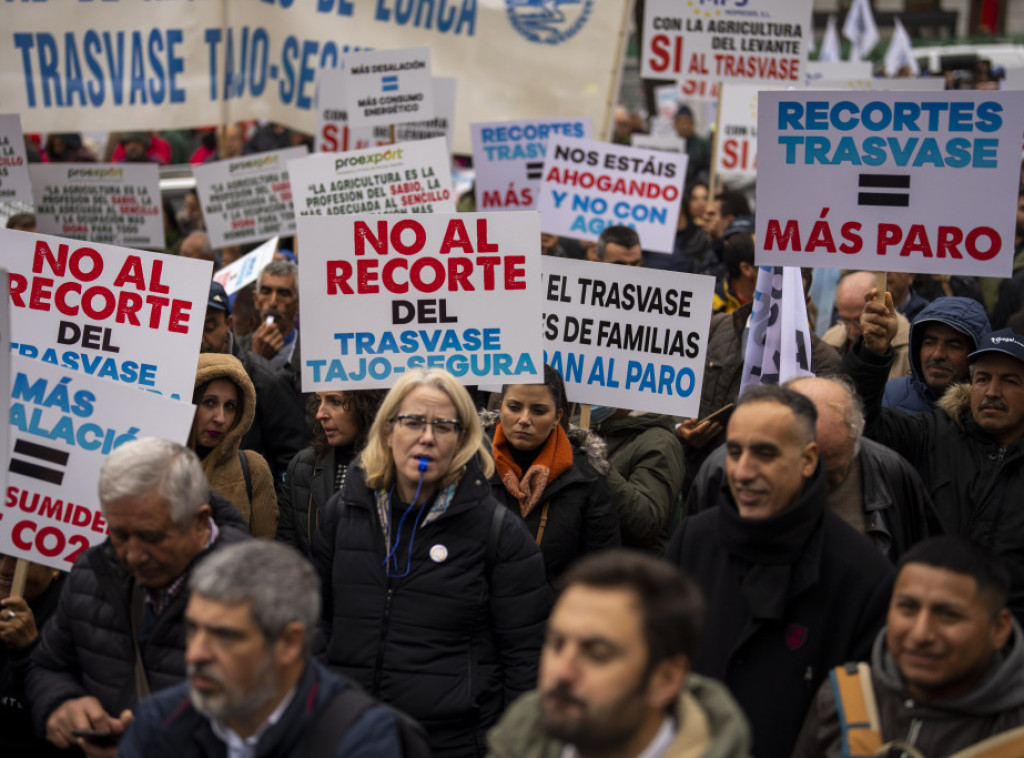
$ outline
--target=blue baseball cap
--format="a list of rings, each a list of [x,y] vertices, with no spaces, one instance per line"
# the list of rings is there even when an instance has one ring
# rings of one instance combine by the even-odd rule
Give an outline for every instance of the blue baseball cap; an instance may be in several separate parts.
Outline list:
[[[977,350],[969,354],[968,359],[971,364],[983,354],[998,353],[1008,355],[1024,363],[1024,337],[1009,327],[990,333],[981,339]]]
[[[210,286],[208,302],[207,307],[221,310],[230,316],[231,310],[229,299],[225,289],[220,283],[213,281]]]

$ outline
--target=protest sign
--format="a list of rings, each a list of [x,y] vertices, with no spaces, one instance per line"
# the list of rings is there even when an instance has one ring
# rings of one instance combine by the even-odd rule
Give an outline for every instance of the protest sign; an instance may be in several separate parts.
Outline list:
[[[317,116],[314,148],[315,152],[341,152],[391,144],[390,132],[387,127],[366,127],[354,128],[348,123],[347,102],[345,91],[346,76],[343,70],[335,69],[323,69],[318,73],[316,98]]]
[[[191,397],[211,275],[211,262],[95,244],[80,244],[70,240],[19,231],[0,230],[0,247],[7,252],[12,329],[12,350],[25,357],[36,358],[66,370],[88,374],[179,398]]]
[[[808,61],[805,66],[804,82],[805,86],[811,86],[816,82],[829,80],[850,81],[871,79],[873,75],[873,67],[871,61]]]
[[[455,114],[456,79],[448,77],[432,77],[435,116],[430,119],[399,124],[395,126],[395,142],[405,142],[444,137],[451,153],[453,138],[453,130]]]
[[[459,78],[460,92],[456,113],[457,123],[557,116],[590,116],[596,125],[607,119],[607,103],[615,98],[620,57],[631,12],[631,4],[588,0],[572,3],[503,2],[499,3],[355,2],[344,0],[261,2],[238,0],[182,3],[123,0],[116,2],[61,2],[50,0],[11,5],[3,20],[7,44],[0,46],[0,100],[6,111],[20,113],[25,131],[101,130],[139,130],[189,128],[248,119],[266,119],[310,133],[315,131],[314,93],[318,70],[339,67],[349,51],[430,46],[433,75]],[[469,133],[461,128],[455,135],[454,151],[469,154]]]
[[[6,434],[10,450],[5,505],[0,511],[0,552],[67,572],[82,551],[105,540],[107,529],[97,492],[100,470],[110,452],[128,441],[151,435],[186,444],[195,406],[143,392],[125,392],[115,383],[15,355],[9,402],[9,425]]]
[[[318,154],[290,162],[296,216],[343,215],[374,213],[452,213],[455,209],[455,195],[452,185],[449,155],[444,137],[347,152],[343,154]]]
[[[716,153],[716,175],[722,177],[738,177],[753,179],[757,173],[757,101],[759,89],[765,89],[756,85],[728,84],[721,87],[720,116],[718,127],[719,143]]]
[[[857,90],[923,92],[937,92],[945,90],[945,80],[941,77],[915,78],[897,78],[893,79],[871,76],[866,78],[850,79],[817,79],[809,82],[808,88],[815,90]]]
[[[1010,277],[1014,250],[1015,210],[1020,167],[1021,134],[1024,129],[1024,102],[1013,94],[991,91],[937,92],[762,92],[759,97],[756,263],[763,265],[799,266]]]
[[[213,280],[222,285],[228,295],[235,293],[256,280],[264,267],[272,261],[278,248],[279,238],[275,237],[239,259],[217,271],[213,276]]]
[[[811,0],[725,0],[700,4],[700,8],[675,0],[647,0],[644,11],[641,74],[643,78],[661,79],[672,78],[729,82],[770,82],[792,84],[800,82],[807,59],[807,44],[812,35]]]
[[[637,229],[644,250],[669,253],[673,248],[683,184],[688,160],[686,155],[647,150],[593,141],[558,137],[551,140],[545,160],[538,207],[542,215],[542,230],[547,233],[595,241],[606,226],[623,225]]]
[[[551,140],[561,137],[591,138],[591,123],[589,118],[565,118],[471,124],[474,169],[476,209],[483,211],[496,209],[535,210],[547,146]]]
[[[668,152],[685,153],[685,139],[672,135],[656,135],[632,134],[630,139],[633,147],[651,150],[659,150]]]
[[[9,397],[10,393],[11,363],[10,338],[10,324],[9,301],[5,298],[0,303],[0,397]],[[6,462],[9,458],[9,444],[8,435],[0,435],[0,462]],[[7,292],[8,284],[8,271],[0,266],[0,287]],[[0,487],[5,494],[7,491],[6,481],[7,473],[6,464],[0,471]]]
[[[544,257],[542,267],[544,278],[543,327],[546,362],[559,371],[565,381],[568,397],[577,402],[692,417],[698,415],[712,305],[714,277],[556,258]]]
[[[274,236],[285,236],[293,234],[295,229],[292,195],[288,172],[288,162],[308,155],[305,147],[296,147],[256,154],[195,166],[196,190],[201,203],[211,246],[216,248],[265,240]]]
[[[18,114],[0,114],[0,202],[18,202],[31,203],[33,199],[24,140]]]
[[[812,376],[810,329],[801,271],[794,267],[760,267],[758,274],[750,320],[739,394],[743,394],[749,387],[759,384],[781,384],[796,376]]]
[[[57,235],[71,239],[146,248],[163,248],[165,244],[157,164],[94,164],[48,163],[29,166],[38,230],[43,233]]]
[[[540,228],[536,212],[500,212],[487,214],[445,214],[351,217],[304,216],[299,218],[303,261],[299,274],[304,310],[321,316],[303,322],[301,333],[302,391],[388,387],[408,368],[444,368],[467,384],[516,379],[538,381],[541,375],[541,338],[536,319],[540,313]]]
[[[425,47],[395,50],[382,50],[354,52],[346,54],[344,67],[346,104],[349,122],[354,127],[382,125],[425,120],[434,118],[434,90],[430,72],[430,49]]]

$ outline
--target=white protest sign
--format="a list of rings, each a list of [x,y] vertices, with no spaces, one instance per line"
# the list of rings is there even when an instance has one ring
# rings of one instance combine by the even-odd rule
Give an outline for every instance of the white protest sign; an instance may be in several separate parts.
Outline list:
[[[317,119],[314,148],[315,152],[344,152],[391,144],[389,130],[385,127],[379,136],[375,127],[365,127],[353,128],[348,122],[347,107],[348,103],[345,89],[347,78],[344,70],[334,69],[323,69],[318,72],[317,89]]]
[[[702,80],[691,79],[687,78],[680,81],[678,85],[677,98],[683,100],[717,101],[719,94],[719,85],[718,81]]]
[[[815,90],[856,90],[922,92],[936,92],[945,90],[945,81],[942,77],[919,78],[901,78],[891,79],[874,76],[862,79],[819,79],[809,83],[808,88]]]
[[[1024,68],[1015,67],[1006,69],[1005,77],[1000,84],[1000,89],[1005,90],[1017,91],[1024,90]]]
[[[633,147],[651,150],[659,150],[668,152],[685,153],[685,148],[686,140],[680,137],[671,135],[657,135],[631,134],[631,143]]]
[[[430,71],[430,49],[426,46],[407,49],[364,51],[345,54],[345,90],[349,123],[354,127],[394,124],[434,119],[434,89]]]
[[[455,113],[456,79],[448,77],[432,77],[434,97],[434,118],[395,125],[395,142],[405,142],[445,137],[450,152],[452,148]]]
[[[9,302],[5,298],[0,304],[0,397],[9,397],[10,393],[11,365],[12,360],[10,346],[10,323]],[[3,433],[0,437],[0,462],[5,462],[9,460],[9,436]],[[8,271],[0,266],[0,286],[6,292],[8,288]],[[5,464],[0,472],[0,487],[5,494],[7,491],[7,468]]]
[[[274,237],[242,257],[219,270],[213,276],[213,280],[222,285],[228,295],[235,293],[256,280],[264,267],[272,261],[278,248],[279,238]]]
[[[32,189],[20,118],[17,114],[0,114],[0,202],[20,202],[29,203],[33,202]]]
[[[453,213],[455,209],[455,195],[451,180],[450,160],[445,139],[440,138],[353,151],[340,154],[318,154],[290,162],[296,217],[319,215],[345,215],[375,213]]]
[[[72,239],[145,248],[163,248],[165,244],[158,168],[157,164],[71,164],[52,163],[29,165],[38,231]]]
[[[306,156],[308,151],[303,146],[255,154],[194,166],[196,188],[201,204],[211,245],[215,248],[260,241],[276,236],[293,235],[295,228],[292,195],[288,172],[288,162]]]
[[[1013,93],[990,91],[950,91],[939,93],[790,91],[759,94],[757,217],[757,265],[801,266],[1006,277],[1011,274],[1024,112],[1024,101]]]
[[[711,315],[714,277],[556,258],[544,257],[542,267],[544,275],[543,327],[546,362],[559,371],[565,381],[567,393],[572,401],[674,415],[695,417],[698,413]]]
[[[643,250],[672,253],[683,185],[686,173],[687,156],[586,140],[556,138],[550,142],[545,162],[538,207],[542,215],[542,230],[546,233],[595,241],[606,226],[623,225],[634,228],[639,234]]]
[[[561,137],[591,138],[591,123],[589,118],[566,118],[484,123],[471,124],[476,207],[482,211],[499,209],[518,210],[535,210],[544,164],[544,159],[549,141]]]
[[[729,84],[722,87],[721,92],[720,118],[717,130],[720,142],[717,154],[716,174],[720,176],[752,178],[757,174],[757,105],[758,91],[765,89],[756,85]]]
[[[155,436],[186,444],[195,406],[148,393],[123,391],[117,384],[16,355],[9,399],[8,443],[10,447],[5,507],[0,514],[0,552],[67,572],[81,551],[106,539],[106,528],[97,491],[101,466],[109,453],[126,442],[144,436]]]
[[[211,262],[95,244],[11,230],[0,230],[0,249],[7,251],[12,327],[12,350],[62,368],[181,398],[191,398],[212,268]]]
[[[300,216],[303,261],[299,274],[304,309],[320,316],[304,321],[301,333],[302,391],[388,387],[408,368],[444,368],[467,384],[491,381],[538,381],[541,375],[541,338],[538,320],[541,312],[539,219],[535,212],[500,212],[487,214],[441,214],[352,217]]]
[[[754,81],[793,84],[800,82],[807,59],[807,43],[812,36],[811,15],[812,0],[723,0],[712,3],[684,3],[679,0],[647,0],[644,11],[641,74],[642,78],[661,79],[665,78],[746,82]]]
[[[804,82],[805,86],[812,86],[815,82],[827,80],[837,80],[846,81],[871,79],[873,75],[873,67],[871,61],[807,61],[805,68]]]

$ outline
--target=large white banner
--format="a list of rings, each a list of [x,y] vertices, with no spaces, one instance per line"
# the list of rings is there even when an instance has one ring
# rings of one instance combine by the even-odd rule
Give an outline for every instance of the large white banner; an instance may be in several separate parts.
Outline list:
[[[351,151],[340,154],[318,154],[292,161],[289,166],[291,174],[296,216],[347,215],[374,213],[454,213],[456,200],[450,170],[450,160],[445,139],[438,137],[433,139]]]
[[[295,147],[194,166],[196,186],[211,243],[214,248],[260,241],[276,236],[287,236],[294,233],[295,227],[292,193],[288,172],[288,162],[308,155],[305,147]]]
[[[595,241],[606,227],[616,225],[630,226],[638,232],[643,250],[672,253],[688,157],[684,155],[599,142],[558,137],[550,140],[545,160],[538,207],[542,215],[542,229],[546,233]]]
[[[18,114],[0,114],[0,202],[15,202],[32,203],[33,199],[24,140]]]
[[[989,91],[952,91],[944,92],[761,92],[759,99],[756,260],[757,264],[1010,277],[1014,252],[1015,215],[1024,117],[1024,100],[1012,93]]]
[[[811,12],[812,0],[717,0],[697,3],[678,0],[646,0],[641,53],[641,76],[645,78],[795,84],[801,81],[807,58],[808,42],[812,37]]]
[[[592,136],[590,118],[565,118],[561,119],[541,119],[507,122],[471,124],[474,170],[476,208],[481,211],[502,209],[511,210],[531,210],[536,208],[548,141],[561,137],[588,139]]]
[[[299,218],[303,262],[299,271],[304,313],[317,315],[304,321],[300,330],[303,391],[390,387],[401,373],[410,368],[445,368],[466,384],[517,379],[533,383],[541,378],[540,222],[535,212],[503,212],[487,214],[446,214],[365,216],[304,216]]]
[[[10,455],[3,459],[9,471],[4,505],[0,510],[0,552],[67,572],[81,551],[106,539],[107,526],[103,517],[97,489],[101,467],[110,452],[126,442],[145,436],[155,436],[186,444],[195,406],[143,392],[125,392],[114,383],[16,355],[9,398],[9,424],[7,433]]]
[[[269,119],[309,133],[315,132],[314,94],[318,70],[339,67],[346,52],[429,46],[433,75],[459,78],[454,151],[470,154],[468,126],[471,122],[559,116],[589,116],[599,125],[606,116],[618,73],[617,51],[623,50],[631,3],[590,0],[543,2],[517,0],[446,2],[323,0],[264,2],[249,0],[70,2],[64,0],[5,3],[0,58],[0,101],[6,111],[20,113],[25,131],[170,129],[210,125],[245,119]]]
[[[573,401],[694,418],[698,414],[711,314],[714,277],[556,258],[543,257],[544,280],[543,326],[546,362],[559,371],[565,381],[568,395]]]
[[[30,169],[38,231],[73,239],[144,248],[163,248],[165,244],[158,167],[154,164],[87,164],[51,163],[47,164],[31,164]]]
[[[0,249],[4,249],[9,269],[9,297],[11,306],[12,350],[23,356],[40,360],[72,372],[80,372],[178,398],[191,398],[208,297],[212,263],[197,260],[95,244],[84,244],[61,238],[0,229]]]

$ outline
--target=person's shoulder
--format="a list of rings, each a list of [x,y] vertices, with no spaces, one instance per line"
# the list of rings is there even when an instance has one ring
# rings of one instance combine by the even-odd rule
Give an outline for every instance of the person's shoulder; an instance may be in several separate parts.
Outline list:
[[[878,580],[892,579],[894,571],[892,564],[868,539],[826,507],[824,511],[822,526],[823,539],[822,560],[834,566],[843,576],[848,576],[854,584],[873,587]]]

